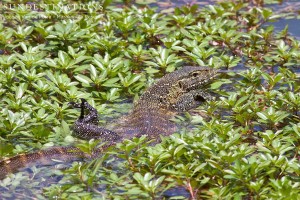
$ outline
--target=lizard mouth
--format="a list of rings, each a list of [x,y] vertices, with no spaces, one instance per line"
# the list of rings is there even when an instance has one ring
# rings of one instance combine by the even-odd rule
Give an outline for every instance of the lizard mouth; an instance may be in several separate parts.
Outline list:
[[[193,80],[192,82],[188,84],[189,85],[185,87],[185,89],[188,93],[189,92],[193,90],[200,89],[200,88],[202,89],[206,89],[208,86],[210,82],[206,81],[208,82],[201,82],[200,84],[198,80]]]

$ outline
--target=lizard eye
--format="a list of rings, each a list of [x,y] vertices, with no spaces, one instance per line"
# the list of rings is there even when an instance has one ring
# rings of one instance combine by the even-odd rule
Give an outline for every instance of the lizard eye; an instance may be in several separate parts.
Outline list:
[[[194,77],[196,77],[200,74],[197,72],[193,72],[192,75]]]

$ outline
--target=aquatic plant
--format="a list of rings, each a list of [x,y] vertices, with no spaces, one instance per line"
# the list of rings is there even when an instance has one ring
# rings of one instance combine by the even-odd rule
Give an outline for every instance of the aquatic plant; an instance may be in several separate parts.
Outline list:
[[[182,127],[180,132],[164,138],[162,143],[152,146],[145,142],[145,137],[124,141],[98,159],[89,163],[75,162],[65,172],[32,167],[33,174],[22,172],[12,175],[0,182],[1,198],[21,198],[90,199],[156,199],[169,195],[182,196],[175,198],[212,199],[299,199],[299,171],[300,105],[299,80],[300,42],[289,34],[288,27],[280,31],[275,31],[272,22],[283,17],[294,17],[292,13],[275,11],[265,4],[277,1],[228,1],[206,6],[190,5],[175,8],[170,12],[127,1],[117,3],[107,0],[97,2],[81,1],[83,7],[70,7],[75,1],[14,1],[6,0],[1,7],[2,11],[0,26],[0,105],[2,109],[0,116],[0,157],[9,157],[16,154],[56,146],[76,145],[88,153],[99,141],[83,141],[72,137],[70,127],[79,113],[67,107],[68,102],[86,98],[102,115],[101,123],[104,125],[129,110],[128,100],[135,100],[155,79],[184,65],[203,66],[226,69],[228,73],[211,85],[211,90],[217,95],[216,100],[203,105],[193,112],[173,118]],[[39,10],[18,6],[7,8],[9,4],[29,4],[39,6]],[[181,192],[171,192],[179,186],[187,192]],[[59,183],[51,185],[51,181]],[[15,190],[14,195],[9,190]],[[189,124],[195,127],[190,129]]]

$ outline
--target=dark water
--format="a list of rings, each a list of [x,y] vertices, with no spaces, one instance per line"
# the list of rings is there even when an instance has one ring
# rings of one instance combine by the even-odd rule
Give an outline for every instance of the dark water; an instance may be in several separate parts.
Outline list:
[[[287,16],[279,19],[274,22],[268,23],[269,25],[273,25],[275,29],[275,31],[279,32],[283,30],[287,25],[288,27],[288,33],[292,36],[299,40],[300,38],[300,16],[299,18],[300,10],[300,1],[298,0],[288,0],[290,1],[285,1],[284,0],[282,4],[271,4],[266,6],[266,7],[270,8],[276,13],[283,14]]]
[[[288,33],[292,36],[296,38],[298,40],[300,40],[300,19],[281,19],[276,22],[270,23],[271,24],[274,26],[276,32],[280,32],[281,31],[287,26],[288,26]]]

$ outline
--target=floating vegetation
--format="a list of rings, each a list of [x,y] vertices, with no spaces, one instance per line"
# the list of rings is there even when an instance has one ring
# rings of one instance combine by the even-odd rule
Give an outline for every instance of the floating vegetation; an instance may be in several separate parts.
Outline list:
[[[200,2],[192,1],[188,4],[168,10],[164,9],[164,4],[147,1],[95,1],[49,0],[15,1],[5,0],[0,6],[0,90],[2,112],[0,112],[0,155],[3,159],[18,154],[56,146],[76,145],[87,152],[100,141],[83,141],[73,137],[70,128],[79,113],[68,107],[68,103],[85,97],[101,114],[101,124],[104,126],[130,110],[131,104],[158,78],[183,66],[205,66],[224,69],[227,73],[211,85],[211,89],[216,95],[216,99],[205,104],[193,111],[173,119],[183,128],[169,137],[162,137],[162,144],[151,145],[142,137],[124,141],[93,162],[75,162],[68,166],[57,165],[64,171],[45,167],[33,167],[28,171],[12,174],[0,181],[1,199],[196,199],[300,199],[300,175],[299,153],[300,129],[300,83],[299,79],[300,41],[290,35],[288,26],[276,32],[272,23],[282,18],[297,18],[299,4],[275,10],[270,7],[282,1],[219,1],[212,5],[204,5]]]

